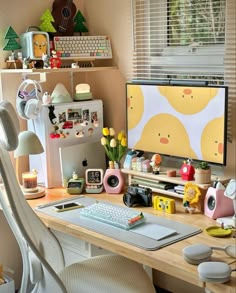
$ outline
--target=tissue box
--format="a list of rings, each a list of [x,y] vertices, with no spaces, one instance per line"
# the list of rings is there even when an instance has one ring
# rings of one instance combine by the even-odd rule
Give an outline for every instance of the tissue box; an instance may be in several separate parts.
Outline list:
[[[15,287],[14,280],[10,278],[9,277],[4,275],[4,279],[6,283],[5,283],[1,285],[0,286],[0,293],[14,293],[15,291]]]

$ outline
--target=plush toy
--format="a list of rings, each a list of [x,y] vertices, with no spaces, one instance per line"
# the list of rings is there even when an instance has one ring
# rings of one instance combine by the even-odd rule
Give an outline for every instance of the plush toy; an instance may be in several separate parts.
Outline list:
[[[192,183],[186,183],[184,187],[183,205],[185,208],[185,212],[193,213],[197,210],[201,211],[200,210],[200,199],[201,193],[197,185],[196,185]]]

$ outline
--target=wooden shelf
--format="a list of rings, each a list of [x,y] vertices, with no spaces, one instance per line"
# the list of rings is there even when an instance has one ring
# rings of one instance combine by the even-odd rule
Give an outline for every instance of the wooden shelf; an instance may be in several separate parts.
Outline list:
[[[72,72],[70,73],[79,72],[94,72],[108,70],[115,70],[118,68],[114,66],[110,66],[112,67],[85,67],[73,68],[69,67],[65,68],[49,69],[34,69],[36,68],[30,69],[0,69],[0,73],[7,73],[5,74],[14,73],[22,73],[22,74],[26,73],[30,74],[31,73],[59,73]]]
[[[183,194],[178,193],[176,192],[172,189],[167,190],[156,187],[154,185],[159,183],[157,182],[171,183],[184,186],[187,182],[190,182],[196,184],[195,181],[187,181],[183,180],[178,172],[176,177],[169,177],[166,175],[166,171],[164,171],[157,175],[149,172],[148,173],[135,171],[134,170],[122,169],[122,173],[128,175],[128,182],[129,186],[132,182],[136,181],[140,186],[147,187],[151,188],[153,192],[154,192],[176,198],[183,199]],[[201,206],[201,210],[203,213],[204,205],[204,200],[207,189],[212,185],[210,184],[197,184],[201,190],[201,192],[202,196],[200,206]],[[141,181],[143,180],[144,182]]]

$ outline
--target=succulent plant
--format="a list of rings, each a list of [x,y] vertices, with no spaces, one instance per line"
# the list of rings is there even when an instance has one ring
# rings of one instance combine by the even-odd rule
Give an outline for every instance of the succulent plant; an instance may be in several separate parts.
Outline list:
[[[198,170],[199,169],[207,170],[210,169],[210,164],[209,166],[208,162],[203,161],[199,162],[199,164],[197,166]]]

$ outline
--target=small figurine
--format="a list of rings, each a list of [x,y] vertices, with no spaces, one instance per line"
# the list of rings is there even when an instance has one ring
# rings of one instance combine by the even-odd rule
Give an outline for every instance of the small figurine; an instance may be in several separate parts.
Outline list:
[[[43,53],[42,55],[43,67],[45,69],[50,69],[51,68],[50,65],[50,56],[48,56],[48,55]]]
[[[197,185],[192,183],[186,183],[184,187],[183,205],[185,208],[185,212],[193,213],[197,210],[201,211],[200,210],[200,199],[201,193]]]
[[[51,96],[48,92],[44,92],[42,99],[43,104],[51,104],[52,100]]]
[[[77,180],[79,178],[77,173],[74,171],[72,175],[72,179]]]
[[[23,58],[23,69],[28,69],[29,67],[30,58],[29,57],[27,58]]]
[[[189,159],[186,161],[188,162],[184,161],[182,167],[181,165],[180,173],[183,181],[184,180],[189,181],[194,180],[195,169],[194,168],[192,165],[192,161],[193,160]]]
[[[51,68],[57,69],[55,68],[60,68],[62,63],[61,59],[59,58],[56,51],[54,50],[52,50],[52,57],[50,57],[50,64]]]
[[[158,154],[154,154],[151,159],[151,161],[150,165],[151,165],[153,170],[153,174],[159,174],[160,169],[160,165],[162,161],[162,159],[160,155]]]

